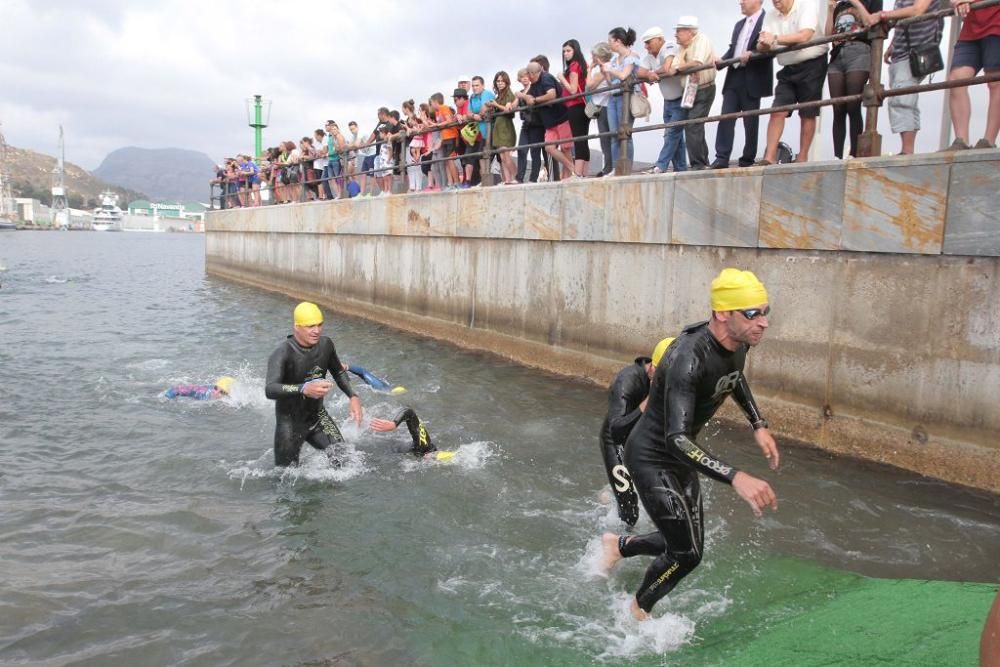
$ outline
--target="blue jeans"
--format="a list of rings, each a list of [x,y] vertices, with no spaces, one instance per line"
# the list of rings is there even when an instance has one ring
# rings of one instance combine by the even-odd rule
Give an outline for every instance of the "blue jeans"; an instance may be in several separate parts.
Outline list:
[[[672,161],[674,171],[681,172],[688,170],[684,130],[683,126],[674,128],[669,128],[664,131],[664,143],[655,165],[662,171],[666,171],[668,166]],[[681,97],[673,100],[665,100],[663,110],[663,123],[687,120],[689,110],[681,107]]]
[[[341,163],[338,159],[337,161],[330,161],[323,171],[322,178],[323,178],[322,185],[327,199],[333,199],[334,195],[330,183],[331,179],[341,176]]]
[[[623,107],[623,96],[611,96],[607,107],[608,111],[608,123],[611,131],[618,131],[624,110]],[[612,137],[611,150],[613,165],[617,165],[619,158],[619,152],[620,140],[616,137]],[[634,147],[632,138],[630,136],[627,143],[627,157],[630,162],[634,157]],[[630,116],[629,127],[631,127],[633,121]]]

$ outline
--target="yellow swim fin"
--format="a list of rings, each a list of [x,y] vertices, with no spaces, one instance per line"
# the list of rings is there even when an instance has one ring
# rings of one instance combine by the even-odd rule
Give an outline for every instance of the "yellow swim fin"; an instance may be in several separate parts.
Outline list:
[[[446,461],[452,459],[458,452],[452,451],[440,451],[440,450],[436,452],[436,460],[441,461]]]
[[[406,391],[405,387],[399,386],[395,386],[390,392],[391,394],[396,395],[406,393]]]

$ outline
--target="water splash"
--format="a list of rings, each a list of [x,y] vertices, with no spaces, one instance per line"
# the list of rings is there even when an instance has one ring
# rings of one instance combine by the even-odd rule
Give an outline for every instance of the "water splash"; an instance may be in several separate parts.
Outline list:
[[[273,450],[269,449],[256,459],[230,464],[225,461],[221,462],[229,479],[239,481],[242,492],[248,480],[266,479],[275,481],[280,485],[293,487],[301,481],[329,483],[338,483],[359,477],[370,470],[366,455],[349,445],[340,449],[340,466],[333,466],[326,454],[304,444],[302,449],[299,465],[282,468],[275,466],[273,462]]]

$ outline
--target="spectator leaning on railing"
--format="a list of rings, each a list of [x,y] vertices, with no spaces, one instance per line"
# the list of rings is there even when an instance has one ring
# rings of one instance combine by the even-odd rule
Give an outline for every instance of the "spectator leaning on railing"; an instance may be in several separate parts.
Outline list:
[[[585,113],[586,100],[582,96],[565,102],[570,128],[575,141],[573,146],[574,162],[574,170],[577,176],[583,177],[587,176],[590,158],[589,140],[577,138],[589,135],[590,118]],[[563,89],[563,95],[572,95],[585,91],[587,65],[578,41],[571,38],[563,44],[562,50],[564,69],[557,77]]]
[[[521,124],[518,140],[518,146],[529,145],[544,142],[544,130],[538,110],[534,110],[530,107],[522,104],[519,113]],[[542,148],[534,146],[529,149],[518,148],[517,169],[516,180],[520,183],[525,182],[526,170],[530,150],[531,172],[527,175],[530,182],[537,182],[539,177],[542,164]],[[531,86],[531,82],[527,68],[521,68],[517,76],[522,89],[515,93],[518,105],[523,96],[527,94]]]
[[[957,14],[963,17],[963,24],[954,51],[949,80],[960,80],[973,78],[982,69],[988,74],[1000,72],[1000,6],[970,9],[970,0],[951,0]],[[970,148],[970,127],[971,105],[968,87],[957,87],[949,90],[949,104],[956,138],[950,149],[955,150]],[[993,81],[988,84],[989,98],[985,136],[976,143],[975,148],[995,148],[1000,127],[1000,81]]]
[[[608,33],[608,42],[613,52],[612,60],[601,66],[608,84],[621,84],[632,77],[634,71],[640,64],[640,58],[631,48],[636,39],[636,31],[630,28],[616,27]],[[621,89],[611,94],[608,109],[609,125],[615,129],[619,128],[624,118],[627,127],[631,128],[633,120],[629,109],[625,109],[623,103],[624,97]],[[626,142],[627,150],[626,157],[630,165],[634,158],[634,144],[630,135]],[[613,138],[612,145],[612,159],[616,167],[619,160],[619,141]],[[637,92],[635,86],[632,92]]]
[[[699,31],[699,22],[697,16],[681,16],[675,30],[678,52],[674,59],[671,72],[683,74],[692,68],[696,68],[706,64],[714,64],[716,59],[712,45],[708,37]],[[715,79],[717,70],[713,67],[688,74],[689,84],[692,88],[697,84],[697,90],[687,115],[688,120],[707,117],[716,94]],[[689,124],[684,127],[690,168],[694,170],[706,169],[709,165],[709,157],[704,124]]]
[[[673,42],[668,42],[662,29],[656,25],[646,31],[641,38],[648,55],[643,60],[639,69],[639,77],[651,82],[658,82],[664,102],[662,117],[664,123],[680,122],[687,119],[688,110],[681,105],[685,77],[678,75],[670,76],[669,72],[673,71],[677,47]],[[656,163],[650,168],[649,173],[661,173],[666,171],[671,164],[675,172],[687,172],[688,166],[684,127],[672,127],[664,130],[664,141]]]
[[[728,68],[723,86],[722,114],[760,110],[761,99],[773,95],[773,57],[749,59],[757,46],[766,13],[762,6],[762,0],[740,0],[740,8],[744,18],[735,24],[729,48],[721,60],[740,58],[740,62],[732,65]],[[736,119],[719,121],[716,134],[715,159],[711,165],[712,169],[724,169],[729,167],[734,140]],[[751,167],[756,160],[758,145],[759,115],[743,116],[744,148],[737,164],[741,167]]]
[[[494,99],[489,102],[490,110],[495,114],[492,122],[491,137],[492,148],[500,150],[499,156],[503,184],[516,184],[516,168],[511,150],[516,144],[517,137],[513,122],[512,108],[517,101],[511,88],[510,76],[504,71],[499,71],[494,76],[493,85]]]
[[[554,161],[559,163],[562,168],[562,180],[572,178],[574,166],[570,156],[572,149],[572,136],[564,103],[545,104],[558,98],[558,83],[552,75],[543,71],[542,66],[536,62],[532,62],[526,67],[531,84],[527,94],[518,93],[518,97],[529,106],[542,105],[536,108],[545,129],[544,142],[561,141],[561,143],[544,146],[545,150]]]
[[[891,41],[885,51],[884,60],[889,66],[889,89],[909,87],[921,83],[923,76],[914,76],[910,64],[910,55],[915,50],[938,45],[941,39],[943,22],[939,20],[925,20],[903,27],[894,28]],[[901,154],[914,154],[916,137],[920,127],[920,112],[917,94],[889,97],[887,103],[891,130],[901,136]],[[887,20],[899,20],[918,16],[939,10],[939,0],[896,0],[892,11],[886,11],[870,14],[862,9],[861,13],[867,26]]]
[[[775,107],[821,100],[827,69],[828,44],[809,46],[797,51],[777,52],[778,63],[784,67],[778,72],[773,106]],[[763,30],[758,41],[758,49],[767,53],[783,47],[807,42],[823,35],[818,8],[818,0],[772,0],[776,11],[765,15]],[[808,161],[809,151],[815,134],[816,120],[820,112],[819,106],[799,110],[801,126],[799,150],[796,161],[803,162]],[[776,163],[778,147],[789,112],[777,112],[770,115],[767,134],[767,146],[764,158],[758,163],[763,165]]]
[[[871,46],[868,39],[855,34],[866,32],[865,14],[879,13],[883,7],[882,0],[828,0],[826,32],[831,35],[854,35],[854,39],[843,42],[835,42],[832,47],[828,72],[830,98],[861,94],[869,77],[871,65]],[[834,155],[842,160],[849,119],[850,131],[849,136],[850,156],[857,156],[858,139],[863,129],[863,119],[860,101],[834,105],[832,130]]]
[[[610,136],[603,135],[611,130],[608,122],[607,105],[611,95],[606,91],[594,92],[591,96],[591,101],[597,112],[597,117],[598,132],[602,135],[599,140],[603,159],[603,166],[596,176],[603,177],[612,173],[614,168],[612,161],[611,144],[612,140]],[[610,47],[606,42],[598,42],[591,50],[591,62],[586,87],[588,91],[593,91],[606,86],[604,74],[600,66],[608,62],[612,55]]]

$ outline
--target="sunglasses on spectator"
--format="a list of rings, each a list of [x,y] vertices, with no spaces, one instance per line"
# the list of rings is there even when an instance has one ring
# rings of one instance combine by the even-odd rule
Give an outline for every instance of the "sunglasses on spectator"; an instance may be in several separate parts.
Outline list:
[[[739,310],[735,311],[742,314],[747,320],[753,320],[761,316],[768,317],[771,311],[770,305],[762,309],[756,308]]]

